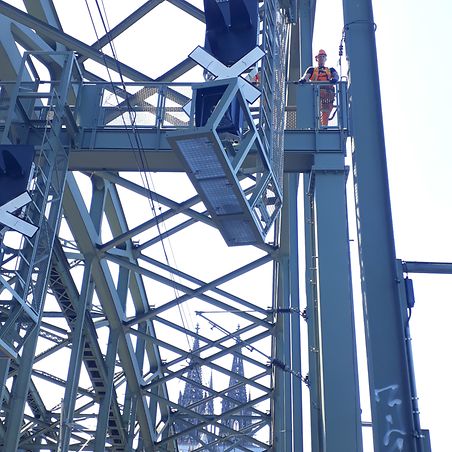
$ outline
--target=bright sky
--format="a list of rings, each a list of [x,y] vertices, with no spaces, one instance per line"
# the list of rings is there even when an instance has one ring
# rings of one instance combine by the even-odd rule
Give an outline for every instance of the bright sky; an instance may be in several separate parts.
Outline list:
[[[451,145],[446,140],[450,92],[447,81],[452,71],[452,59],[448,57],[450,49],[445,37],[452,18],[452,3],[448,0],[432,0],[428,3],[418,0],[379,0],[373,2],[380,75],[386,142],[397,255],[399,259],[438,262],[452,262],[452,244],[449,238],[452,227],[452,214],[450,203],[452,196],[452,184],[449,172],[452,167]],[[450,360],[441,356],[450,340],[448,333],[452,309],[450,298],[452,291],[452,276],[412,275],[415,285],[416,303],[411,322],[422,426],[431,430],[433,450],[443,450],[448,442],[448,428],[449,408],[452,404],[452,396],[449,391]],[[171,27],[163,30],[150,20],[156,16],[155,11],[125,34],[140,33],[142,37],[139,52],[131,52],[128,40],[117,40],[116,49],[120,59],[150,76],[159,75],[186,56],[193,48],[191,40],[180,39],[188,28],[174,16],[173,6],[164,3],[158,7],[162,17],[172,17]],[[328,64],[338,68],[338,48],[342,33],[343,21],[340,0],[318,0],[314,50],[325,48],[329,56]],[[122,2],[121,8],[113,8],[111,2],[105,1],[111,28],[124,17],[128,7],[131,11],[143,1]],[[66,32],[80,35],[79,21],[67,21],[63,23]],[[192,20],[190,35],[203,36],[203,26]],[[57,5],[64,5],[65,11],[75,8],[78,3],[58,0]],[[85,27],[83,33],[85,42],[95,42],[95,36],[87,37],[92,27]],[[369,421],[370,415],[363,402],[364,420]],[[436,83],[436,79],[446,79],[443,85]],[[373,449],[366,440],[366,452]],[[201,1],[196,1],[197,6],[201,8]]]
[[[449,173],[452,168],[452,150],[447,138],[451,92],[449,80],[452,69],[448,32],[452,18],[452,2],[448,0],[379,0],[373,2],[379,63],[379,68],[397,257],[403,260],[441,262],[452,262],[452,243],[450,236],[452,229],[452,179]],[[432,450],[444,451],[449,444],[449,408],[452,404],[452,396],[448,388],[452,368],[448,352],[450,321],[452,314],[452,275],[411,275],[414,281],[416,301],[411,324],[422,427],[431,429]],[[125,34],[140,32],[143,37],[136,52],[131,51],[128,40],[118,40],[115,46],[120,59],[150,76],[159,75],[185,57],[193,48],[191,40],[180,39],[187,31],[174,14],[173,5],[163,4],[158,7],[165,18],[171,17],[173,22],[164,31],[155,28],[155,23],[146,18]],[[328,54],[328,65],[338,68],[338,48],[342,33],[343,21],[340,0],[317,0],[317,25],[315,31],[314,51],[324,47]],[[81,20],[62,20],[64,29],[90,44],[96,40],[83,2],[54,1],[59,11],[64,6],[68,18],[80,13]],[[134,0],[121,3],[121,8],[114,8],[115,3],[105,0],[111,28],[144,1]],[[204,26],[193,21],[193,28],[189,32],[201,36]],[[370,414],[364,410],[364,420],[370,421]],[[366,446],[366,452],[372,450],[371,446]],[[80,22],[86,25],[80,31]]]
[[[379,0],[373,2],[382,100],[393,218],[397,257],[407,261],[452,262],[452,241],[450,237],[452,229],[452,181],[450,174],[452,167],[452,147],[447,138],[451,97],[449,86],[437,82],[443,79],[447,80],[452,72],[452,60],[450,56],[450,40],[447,33],[452,19],[452,3],[448,0],[433,0],[427,3],[419,0]],[[446,351],[451,344],[450,333],[452,275],[413,275],[416,303],[411,322],[417,385],[420,404],[422,427],[431,430],[432,450],[443,451],[450,447],[449,424],[452,395],[448,389],[450,384],[451,360]],[[338,49],[343,21],[340,0],[318,0],[317,21],[314,49],[324,48],[328,53],[328,64],[337,68]]]

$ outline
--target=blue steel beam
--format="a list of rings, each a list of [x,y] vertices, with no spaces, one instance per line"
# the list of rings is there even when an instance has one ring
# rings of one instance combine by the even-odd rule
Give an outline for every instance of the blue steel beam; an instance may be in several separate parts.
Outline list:
[[[50,24],[55,27],[62,29],[54,4],[53,0],[23,0],[24,5],[28,13],[41,20]]]
[[[94,49],[99,50],[106,46],[141,19],[147,14],[163,2],[165,0],[149,0],[129,15],[118,24],[101,37],[95,42],[90,46]],[[78,58],[79,64],[85,61],[89,58],[85,55]]]
[[[412,348],[412,340],[410,330],[410,317],[411,319],[410,304],[415,301],[409,294],[412,288],[411,281],[408,277],[404,277],[403,270],[403,266],[401,261],[397,259],[397,270],[399,285],[400,310],[404,328],[405,347],[407,356],[407,361],[410,389],[412,397],[411,396],[414,430],[414,434],[417,451],[424,452],[430,452],[430,449],[426,449],[423,433],[421,426],[418,398],[415,376],[414,360]]]
[[[310,427],[312,452],[319,452],[323,426],[321,422],[322,414],[320,387],[320,358],[319,317],[317,283],[318,278],[317,271],[317,258],[315,250],[317,239],[315,225],[315,211],[313,199],[310,193],[310,184],[309,175],[304,175],[303,179],[304,209],[304,232],[305,254],[305,286],[306,300],[307,304],[306,308],[308,335],[307,333],[308,345],[309,373],[310,405]]]
[[[107,263],[94,257],[92,268],[92,273],[96,288],[96,292],[102,303],[111,327],[119,336],[118,354],[137,404],[137,416],[144,445],[151,450],[156,434],[154,429],[155,419],[152,420],[145,396],[140,392],[141,377],[138,373],[138,366],[130,338],[125,335],[122,326],[122,320],[124,312]],[[73,176],[69,174],[63,200],[63,207],[81,251],[85,254],[97,255],[95,244],[98,240],[98,235],[92,221],[87,212],[82,198]]]
[[[374,23],[371,0],[343,0],[345,41],[350,70],[352,101],[351,108],[354,142],[353,158],[357,212],[358,239],[361,269],[361,276],[367,348],[367,353],[374,446],[377,451],[401,450],[417,451],[414,436],[414,428],[403,322],[401,316],[389,190],[378,73]]]
[[[317,243],[316,249],[318,277],[317,282],[317,292],[320,316],[320,350],[322,421],[323,430],[320,442],[322,450],[329,452],[334,450],[359,452],[363,450],[362,439],[358,376],[351,278],[345,186],[346,179],[343,155],[338,153],[334,155],[318,154],[312,174],[312,187],[315,206],[315,216]]]
[[[109,31],[109,32],[98,39],[91,47],[95,49],[99,50],[108,45],[112,41],[123,33],[163,2],[165,0],[149,0],[137,9]],[[188,2],[184,0],[167,0],[172,4],[202,22],[205,22],[204,12]],[[81,62],[85,61],[89,57],[81,56],[78,60]]]
[[[293,403],[292,408],[293,430],[293,449],[298,452],[303,452],[303,427],[302,404],[302,383],[300,379],[302,373],[301,352],[301,329],[300,302],[299,291],[300,287],[299,274],[299,256],[298,252],[299,248],[298,229],[298,203],[299,175],[293,174],[289,174],[284,184],[288,186],[288,195],[285,201],[288,205],[289,213],[289,237],[290,257],[289,266],[290,306],[292,314],[290,318],[291,350],[291,368],[296,375],[292,374],[292,393]]]
[[[87,130],[82,131],[80,147],[71,151],[69,158],[69,168],[74,171],[142,171],[182,172],[182,166],[175,153],[171,151],[164,132],[156,130],[138,128],[137,131],[143,144],[143,150],[139,152],[143,159],[139,168],[136,162],[137,150],[130,149],[130,138],[134,139],[131,131],[109,129]],[[336,131],[316,137],[314,131],[297,132],[292,130],[285,132],[284,171],[297,173],[310,171],[313,161],[313,150],[317,141],[317,149],[326,151],[340,149],[340,132]],[[38,135],[35,140],[39,140]]]
[[[403,269],[406,273],[417,273],[440,274],[452,274],[452,263],[428,262],[423,262],[407,261],[402,263]]]
[[[152,81],[152,79],[144,74],[119,61],[92,48],[92,47],[52,26],[10,5],[4,1],[0,0],[0,14],[10,18],[36,31],[39,35],[53,40],[63,45],[69,50],[73,50],[114,71],[120,70],[124,77],[127,77],[133,80],[148,81]]]
[[[29,14],[46,23],[60,30],[63,30],[60,22],[54,5],[53,0],[24,0],[23,2],[26,9]],[[52,48],[56,50],[65,50],[63,47],[58,48],[58,43],[53,40],[43,37],[44,41]]]
[[[282,264],[287,263],[287,281],[281,276],[279,284],[287,283],[286,291],[288,296],[288,303],[291,314],[284,314],[289,337],[290,351],[290,356],[286,364],[294,371],[290,373],[290,385],[291,409],[289,421],[292,438],[292,449],[298,452],[303,452],[303,427],[302,404],[301,360],[300,315],[299,285],[298,228],[298,196],[299,174],[287,174],[284,178],[283,186],[284,194],[284,203],[282,208],[280,241],[281,251],[286,259]],[[300,48],[301,44],[300,35],[300,21],[296,21],[290,30],[290,56],[288,64],[289,80],[298,80],[301,74],[300,59]],[[288,99],[288,105],[295,105],[296,85],[290,84],[287,93]],[[296,14],[300,14],[299,8]],[[285,148],[284,157],[287,153]]]
[[[290,326],[288,314],[282,313],[289,309],[290,304],[289,283],[289,260],[287,255],[282,254],[278,261],[276,268],[277,274],[277,282],[274,289],[276,293],[274,306],[277,311],[282,311],[276,315],[273,337],[274,358],[282,365],[274,366],[272,377],[273,390],[272,405],[272,410],[275,415],[273,418],[273,445],[276,450],[292,451],[292,416],[291,383],[290,374],[286,373],[284,367],[286,363],[290,363]]]
[[[303,426],[302,419],[301,376],[301,353],[300,332],[298,262],[297,194],[298,188],[298,175],[292,174],[286,176],[283,184],[285,202],[282,209],[278,266],[277,293],[277,303],[276,308],[281,310],[276,316],[275,335],[275,359],[288,366],[293,372],[289,373],[280,368],[275,368],[274,377],[275,394],[274,398],[275,410],[274,445],[275,449],[303,451],[302,430]]]
[[[308,348],[310,396],[310,431],[312,452],[319,452],[322,435],[322,412],[320,388],[319,319],[317,289],[316,283],[317,279],[317,264],[315,248],[316,238],[314,206],[312,197],[309,193],[310,179],[310,174],[303,174],[304,233],[305,253],[305,289],[307,306]],[[299,16],[300,64],[298,80],[304,70],[312,63],[312,42],[315,12],[315,3],[310,0],[302,0],[298,12]],[[302,111],[313,111],[312,106],[314,102],[312,90],[303,90],[297,87],[296,94],[297,115],[296,120],[297,129],[312,129],[314,125],[314,119]],[[303,136],[299,133],[292,133],[298,140],[292,140],[298,145]],[[285,149],[287,149],[289,138],[286,130],[285,135]],[[316,141],[310,143],[310,149],[316,149]],[[340,149],[340,142],[333,149]],[[318,134],[320,139],[324,134]],[[312,139],[317,140],[313,134]]]

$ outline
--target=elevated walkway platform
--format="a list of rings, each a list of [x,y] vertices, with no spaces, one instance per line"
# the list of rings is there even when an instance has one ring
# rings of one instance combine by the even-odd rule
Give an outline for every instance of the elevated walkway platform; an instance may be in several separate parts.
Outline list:
[[[192,106],[192,126],[187,130],[170,133],[167,137],[169,142],[181,161],[190,179],[226,242],[230,246],[262,243],[282,206],[282,197],[277,181],[262,143],[250,111],[240,89],[237,78],[210,82],[194,91]]]
[[[112,93],[125,88],[103,83],[81,84],[79,97],[84,101],[70,108],[76,121],[73,127],[63,128],[60,134],[61,143],[71,150],[69,156],[69,169],[83,171],[153,171],[186,172],[228,244],[233,245],[253,244],[262,242],[282,205],[281,190],[282,172],[302,173],[311,171],[318,153],[344,153],[348,125],[344,118],[344,106],[347,99],[345,82],[339,83],[337,91],[337,116],[331,127],[322,127],[315,121],[319,98],[319,87],[304,85],[302,91],[312,105],[311,122],[308,127],[300,127],[294,108],[288,107],[285,113],[284,149],[281,153],[281,172],[275,176],[272,146],[262,128],[259,108],[250,109],[244,100],[237,85],[236,78],[200,84],[131,83],[124,86],[129,93],[128,104],[121,95],[115,98],[118,105],[112,104]],[[29,132],[29,143],[38,146],[42,140],[43,128],[32,127]],[[191,98],[193,111],[204,102],[205,114],[187,116],[183,107]],[[33,112],[38,117],[47,117],[46,105]],[[24,127],[21,121],[9,124],[12,131]],[[204,90],[203,96],[196,97],[198,90]],[[140,166],[137,165],[137,152],[140,153]],[[131,124],[130,107],[134,116]],[[234,120],[239,127],[234,130]],[[137,148],[132,143],[140,143]]]

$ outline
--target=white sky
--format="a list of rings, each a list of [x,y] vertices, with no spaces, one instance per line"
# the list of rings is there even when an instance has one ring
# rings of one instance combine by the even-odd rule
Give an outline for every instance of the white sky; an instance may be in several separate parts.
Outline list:
[[[373,2],[379,63],[379,68],[397,257],[404,260],[440,262],[452,262],[452,211],[451,207],[452,191],[452,148],[448,139],[451,91],[449,84],[452,65],[448,32],[452,18],[452,2],[448,0],[378,0]],[[452,315],[452,276],[422,275],[411,275],[414,281],[416,301],[411,323],[422,428],[430,428],[433,451],[444,451],[449,445],[449,408],[452,404],[449,379],[452,368],[448,350],[451,343],[449,332]],[[128,34],[140,32],[142,39],[134,52],[127,40],[117,41],[116,48],[119,59],[151,76],[159,75],[174,65],[173,56],[177,54],[176,61],[184,58],[193,48],[190,40],[181,39],[188,30],[176,20],[172,5],[163,4],[158,7],[165,18],[171,17],[171,25],[162,30],[145,19]],[[343,24],[341,0],[318,0],[314,50],[324,48],[328,54],[328,64],[337,68],[338,50]],[[90,43],[96,41],[83,3],[54,0],[59,10],[63,4],[67,15],[82,14],[83,20],[63,20],[64,30]],[[105,0],[111,28],[143,1],[129,0],[116,9],[117,2]],[[201,37],[204,27],[193,22],[191,32]],[[365,411],[363,420],[370,420],[369,414]],[[86,25],[80,31],[80,22]],[[373,449],[366,445],[366,452]]]
[[[446,35],[452,16],[452,3],[448,0],[432,0],[428,3],[418,0],[374,0],[374,18],[377,25],[376,35],[378,50],[379,68],[397,257],[404,260],[452,262],[452,244],[449,238],[452,228],[452,214],[450,203],[452,196],[452,184],[449,172],[452,167],[451,145],[446,141],[449,108],[450,90],[447,83],[452,67]],[[433,450],[444,450],[448,442],[448,409],[452,404],[452,395],[446,390],[451,367],[446,351],[451,342],[448,333],[451,314],[452,276],[412,275],[415,285],[416,303],[411,323],[422,427],[430,429]],[[125,34],[131,36],[140,33],[140,41],[133,40],[137,51],[132,51],[128,40],[116,40],[116,50],[120,59],[150,76],[157,76],[185,57],[192,49],[192,39],[202,39],[203,25],[192,21],[188,34],[186,23],[178,21],[173,5],[163,4],[158,7],[161,18],[171,17],[171,23],[162,29],[150,20],[156,16],[156,10]],[[338,48],[341,37],[343,22],[340,0],[318,0],[314,45],[314,50],[325,48],[329,56],[328,64],[338,68]],[[142,1],[121,2],[121,8],[114,8],[115,2],[104,1],[112,28],[118,21]],[[66,32],[80,35],[79,21],[67,21],[63,23]],[[86,33],[92,33],[91,27],[84,27],[83,40],[88,43],[95,41],[94,36],[87,38]],[[73,9],[77,3],[59,0],[55,4]],[[364,420],[370,420],[370,415],[363,402]],[[366,451],[373,449],[366,440]],[[445,78],[446,84],[437,83]],[[189,34],[190,39],[180,39]],[[197,6],[201,7],[201,1],[196,1]]]
[[[452,3],[448,0],[434,0],[427,2],[419,0],[374,0],[374,20],[378,27],[376,33],[383,112],[397,258],[408,261],[452,262],[452,206],[452,181],[450,174],[452,167],[452,147],[448,137],[450,118],[451,90],[441,80],[447,80],[452,72],[448,31],[452,17]],[[420,398],[421,426],[431,430],[432,451],[445,451],[450,447],[449,424],[452,396],[449,390],[452,366],[448,351],[451,344],[450,332],[450,319],[452,315],[452,275],[413,275],[416,301],[411,323],[418,394]],[[314,49],[323,48],[328,52],[328,64],[337,68],[338,49],[343,21],[340,0],[318,0],[317,21]]]

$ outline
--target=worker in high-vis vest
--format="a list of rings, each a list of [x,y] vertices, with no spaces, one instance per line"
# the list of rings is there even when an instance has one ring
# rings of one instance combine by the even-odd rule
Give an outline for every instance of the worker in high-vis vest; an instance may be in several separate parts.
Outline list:
[[[337,83],[339,79],[339,75],[335,69],[326,67],[325,64],[327,57],[326,51],[321,48],[315,58],[318,64],[317,67],[310,66],[299,81],[299,83],[305,83],[309,81],[314,82],[327,82],[332,85],[326,86],[322,86],[320,89],[320,124],[327,127],[330,114],[332,110],[335,97],[335,87],[333,85]]]

